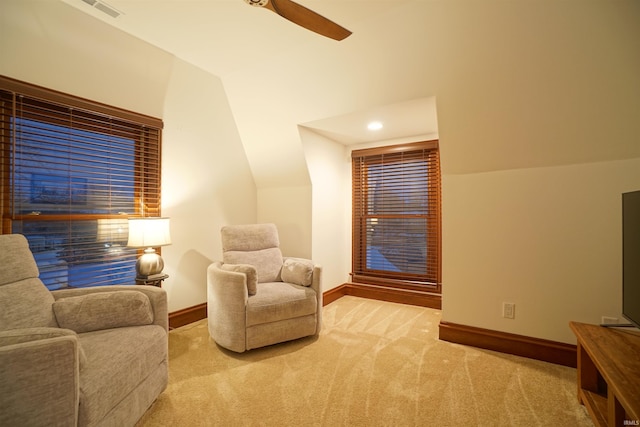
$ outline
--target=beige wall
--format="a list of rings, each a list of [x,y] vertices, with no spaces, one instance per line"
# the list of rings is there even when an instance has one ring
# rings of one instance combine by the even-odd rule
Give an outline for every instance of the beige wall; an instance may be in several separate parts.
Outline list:
[[[351,266],[351,175],[349,151],[345,146],[317,134],[303,127],[299,128],[312,185],[312,259],[323,266],[323,290],[327,291],[349,281],[349,274]]]
[[[312,247],[311,224],[312,213],[311,208],[312,188],[306,181],[302,186],[292,182],[291,186],[282,186],[258,188],[257,193],[257,204],[258,208],[257,223],[275,223],[277,227],[280,241],[280,246],[284,256],[288,256],[304,258],[311,258]]]
[[[602,316],[621,317],[621,193],[640,189],[640,159],[459,175],[445,175],[443,187],[443,272],[443,316],[446,321],[565,342],[575,342],[567,323],[572,320],[600,324]],[[515,320],[502,318],[502,302],[516,303]]]
[[[222,84],[218,78],[176,59],[167,88],[164,107],[163,158],[162,178],[163,188],[163,215],[171,217],[173,245],[162,248],[166,266],[165,271],[171,276],[162,284],[169,294],[170,312],[206,302],[206,269],[213,260],[220,260],[222,252],[219,229],[225,224],[256,223],[257,213],[256,190],[251,172],[229,108]]]

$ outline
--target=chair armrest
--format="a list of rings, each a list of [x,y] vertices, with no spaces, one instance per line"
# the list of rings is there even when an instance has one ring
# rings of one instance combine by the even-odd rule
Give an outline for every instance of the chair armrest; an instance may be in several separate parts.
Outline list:
[[[222,346],[237,352],[242,352],[246,350],[246,306],[249,299],[246,275],[240,272],[221,270],[221,262],[215,262],[207,268],[207,305],[209,332],[213,339]]]
[[[310,287],[316,292],[317,300],[317,321],[316,336],[320,332],[322,325],[323,300],[322,281],[322,267],[315,263],[312,278],[312,283]]]
[[[310,287],[314,289],[320,296],[320,308],[322,305],[322,298],[321,300],[322,292],[321,280],[322,272],[322,266],[313,262],[312,260],[302,258],[290,257],[283,257],[284,262],[289,259],[307,261],[314,265],[313,266],[312,281]]]
[[[316,334],[319,333],[322,325],[323,294],[322,293],[322,267],[318,264],[313,263],[313,261],[308,259],[291,257],[284,257],[285,262],[288,259],[296,259],[300,260],[307,261],[313,264],[313,269],[310,288],[311,288],[316,292],[317,300],[318,325],[317,327]]]
[[[166,291],[161,288],[151,286],[133,285],[111,285],[109,286],[103,286],[83,288],[65,289],[51,291],[55,300],[63,298],[79,296],[102,292],[114,292],[126,290],[131,291],[136,291],[144,293],[149,299],[153,310],[154,316],[153,324],[159,325],[168,331],[168,307]]]
[[[0,425],[22,425],[26,423],[30,425],[77,425],[79,394],[79,343],[77,337],[72,334],[39,339],[33,329],[51,329],[49,328],[32,328],[25,330],[25,337],[19,337],[20,330],[4,331],[11,334],[11,337],[0,331],[0,339],[7,345],[0,345],[0,409]],[[8,344],[23,339],[27,341]]]

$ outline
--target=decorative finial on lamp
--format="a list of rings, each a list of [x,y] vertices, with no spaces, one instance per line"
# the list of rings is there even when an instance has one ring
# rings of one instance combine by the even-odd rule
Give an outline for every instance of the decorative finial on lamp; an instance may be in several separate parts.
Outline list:
[[[164,267],[164,262],[159,254],[157,254],[154,248],[171,244],[170,231],[170,223],[169,218],[155,217],[147,217],[143,218],[133,218],[129,219],[129,233],[127,246],[139,248],[144,248],[144,254],[137,259],[136,266],[136,270],[137,278],[148,278],[161,274]]]

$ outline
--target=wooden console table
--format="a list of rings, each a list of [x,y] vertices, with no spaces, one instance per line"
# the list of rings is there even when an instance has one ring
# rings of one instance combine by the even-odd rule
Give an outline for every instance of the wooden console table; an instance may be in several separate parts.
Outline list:
[[[587,409],[596,426],[640,426],[640,336],[630,331],[620,330],[570,321],[570,326],[577,338],[578,399]]]

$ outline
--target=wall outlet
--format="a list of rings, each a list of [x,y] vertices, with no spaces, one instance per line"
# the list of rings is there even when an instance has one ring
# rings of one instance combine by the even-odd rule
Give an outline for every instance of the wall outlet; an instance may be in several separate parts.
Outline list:
[[[515,304],[513,303],[503,302],[503,316],[504,318],[513,319],[515,318]]]
[[[604,325],[618,324],[619,323],[619,319],[615,317],[603,316],[601,318],[601,324]]]

